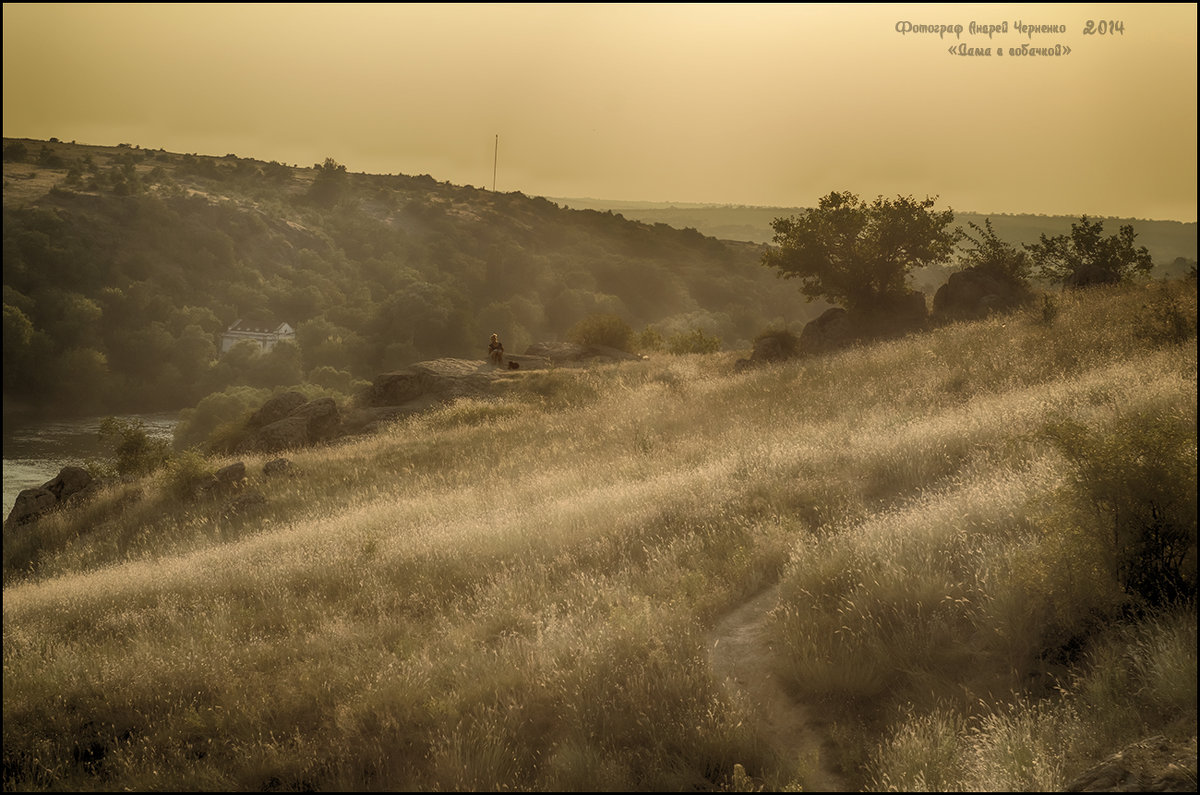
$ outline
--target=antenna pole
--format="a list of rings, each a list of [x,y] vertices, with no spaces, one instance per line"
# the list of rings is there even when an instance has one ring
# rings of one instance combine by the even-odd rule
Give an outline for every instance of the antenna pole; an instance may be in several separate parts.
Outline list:
[[[494,163],[493,176],[493,187],[492,189],[495,193],[496,183],[496,170],[498,155],[498,134],[496,134],[495,139]]]

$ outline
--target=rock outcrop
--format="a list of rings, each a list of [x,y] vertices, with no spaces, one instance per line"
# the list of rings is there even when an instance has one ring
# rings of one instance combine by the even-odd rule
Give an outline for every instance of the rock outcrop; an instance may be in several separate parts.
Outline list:
[[[933,316],[940,320],[967,320],[985,317],[992,311],[1002,311],[1017,307],[1029,299],[1031,293],[1025,285],[1017,281],[1001,278],[976,268],[968,268],[951,274],[947,281],[935,293],[933,303]]]
[[[406,368],[377,376],[369,389],[359,396],[359,402],[366,407],[407,406],[414,410],[422,410],[463,397],[478,397],[491,393],[491,383],[504,371],[489,363],[458,359],[444,358],[410,365]]]
[[[799,349],[802,354],[820,354],[842,349],[855,344],[894,338],[925,329],[929,321],[929,313],[924,293],[913,291],[895,297],[886,303],[869,310],[856,309],[852,311],[836,307],[827,310],[805,326],[800,335]]]
[[[582,345],[566,342],[545,342],[532,344],[525,352],[526,357],[537,357],[545,360],[554,366],[569,366],[585,364],[640,360],[642,356],[622,350],[601,345]]]
[[[289,392],[267,401],[247,422],[247,434],[237,449],[242,452],[274,452],[305,447],[335,438],[341,434],[341,410],[332,398],[326,397],[309,401],[299,392]]]
[[[765,333],[759,336],[754,342],[752,352],[749,358],[738,360],[735,364],[735,370],[739,371],[752,367],[786,361],[796,357],[800,354],[799,337],[785,330]]]
[[[67,466],[62,468],[57,476],[39,487],[22,490],[17,496],[13,508],[3,524],[7,528],[31,523],[46,512],[54,509],[69,499],[93,489],[96,483],[93,477],[83,468],[76,466]]]

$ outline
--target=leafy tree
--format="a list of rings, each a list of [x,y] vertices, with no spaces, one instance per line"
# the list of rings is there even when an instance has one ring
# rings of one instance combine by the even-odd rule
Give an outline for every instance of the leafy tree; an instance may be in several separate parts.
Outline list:
[[[1027,282],[1031,268],[1030,258],[1027,251],[1016,247],[999,238],[992,227],[991,218],[987,218],[982,227],[971,221],[969,225],[976,235],[960,230],[961,237],[969,243],[960,253],[959,260],[964,269],[973,269],[1009,284],[1023,284]]]
[[[308,193],[309,198],[316,204],[328,207],[334,205],[345,193],[348,186],[348,176],[345,166],[337,163],[333,158],[326,158],[323,164],[314,164],[316,175]]]
[[[254,386],[271,387],[281,385],[291,386],[303,382],[303,372],[301,354],[298,346],[289,342],[281,342],[274,345],[271,350],[262,354],[256,363],[251,382]]]
[[[33,324],[22,310],[5,302],[3,306],[3,332],[2,336],[3,356],[3,380],[5,393],[14,392],[27,385],[22,384],[22,376],[30,364],[32,357],[30,352],[35,333]]]
[[[635,334],[629,324],[616,315],[603,313],[593,313],[583,319],[570,329],[567,336],[568,341],[581,345],[599,345],[626,351],[632,351]]]
[[[899,195],[894,201],[879,197],[869,205],[851,192],[833,192],[819,200],[818,206],[797,216],[772,220],[775,246],[764,253],[763,264],[778,269],[780,277],[801,279],[801,292],[810,300],[822,297],[849,310],[875,310],[905,295],[911,270],[949,260],[957,235],[949,227],[954,218],[952,210],[934,211],[935,198],[919,200]]]
[[[311,370],[308,375],[308,382],[329,389],[345,394],[350,394],[352,390],[353,378],[350,372],[326,365],[322,365]]]
[[[1042,277],[1054,283],[1060,283],[1068,287],[1081,287],[1096,284],[1112,284],[1128,281],[1136,275],[1148,273],[1154,265],[1147,247],[1134,247],[1136,235],[1131,225],[1122,226],[1118,234],[1103,238],[1103,221],[1090,222],[1085,214],[1077,225],[1073,222],[1071,236],[1061,235],[1050,237],[1042,234],[1038,243],[1025,245]]]

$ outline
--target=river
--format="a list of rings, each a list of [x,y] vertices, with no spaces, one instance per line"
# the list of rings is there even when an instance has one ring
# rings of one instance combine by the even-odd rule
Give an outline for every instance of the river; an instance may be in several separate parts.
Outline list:
[[[105,417],[94,417],[59,420],[27,421],[6,417],[3,428],[3,512],[0,519],[7,518],[20,491],[27,488],[37,487],[54,478],[65,465],[83,466],[88,460],[101,460],[107,453],[99,439],[98,430]],[[177,412],[146,414],[118,415],[117,419],[128,421],[141,421],[150,437],[171,440],[177,420]]]

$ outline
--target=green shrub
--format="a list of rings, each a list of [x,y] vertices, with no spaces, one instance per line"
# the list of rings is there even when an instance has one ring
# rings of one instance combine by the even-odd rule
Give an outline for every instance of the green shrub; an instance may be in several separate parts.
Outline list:
[[[144,423],[139,420],[123,420],[113,417],[107,417],[101,424],[99,431],[100,438],[110,449],[116,471],[119,476],[125,478],[135,478],[149,474],[165,464],[170,454],[170,446],[166,440],[151,438],[146,431]]]
[[[799,336],[786,329],[773,329],[764,331],[757,335],[754,340],[754,346],[756,351],[765,345],[769,346],[777,352],[777,356],[782,359],[792,358],[800,354],[800,341]]]
[[[174,440],[176,449],[206,446],[209,450],[214,449],[211,441],[218,429],[224,426],[237,425],[247,416],[262,405],[271,395],[271,390],[240,386],[234,386],[223,391],[211,394],[200,400],[194,409],[184,409],[180,414],[180,420],[175,430]]]
[[[352,393],[354,380],[351,373],[345,370],[340,370],[328,365],[320,365],[308,373],[308,381],[313,384],[348,395]]]
[[[581,345],[599,345],[632,352],[634,339],[633,329],[623,319],[611,314],[593,313],[577,323],[567,334],[568,341]]]
[[[172,457],[167,466],[166,485],[169,494],[177,500],[186,501],[194,497],[199,487],[212,479],[213,471],[206,459],[194,451],[189,450]]]
[[[1127,593],[1156,605],[1196,595],[1197,498],[1196,411],[1150,407],[1119,415],[1111,428],[1093,428],[1071,419],[1049,428],[1046,434],[1072,465],[1076,493],[1094,512],[1094,542],[1107,551],[1112,574]]]
[[[721,349],[721,342],[719,338],[706,335],[702,329],[694,329],[690,332],[673,335],[667,343],[667,348],[670,353],[678,355],[695,353],[700,354],[715,353]]]
[[[1134,330],[1137,337],[1155,346],[1174,345],[1196,338],[1197,324],[1195,304],[1188,306],[1180,295],[1174,290],[1164,290],[1152,298],[1135,320]]]
[[[661,331],[652,326],[648,326],[637,336],[637,350],[645,352],[658,352],[664,350],[666,343]]]

